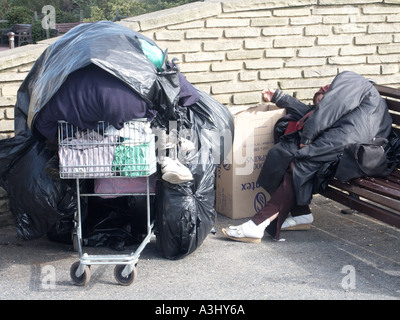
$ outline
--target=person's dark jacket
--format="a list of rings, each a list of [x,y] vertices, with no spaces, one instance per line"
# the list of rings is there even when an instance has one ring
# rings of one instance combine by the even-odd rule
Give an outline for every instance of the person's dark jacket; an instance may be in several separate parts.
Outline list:
[[[310,203],[313,193],[319,192],[322,183],[321,174],[330,164],[337,163],[346,145],[354,143],[368,143],[377,137],[387,138],[391,131],[391,125],[392,121],[387,109],[387,105],[371,82],[354,72],[346,71],[336,76],[327,92],[317,106],[308,106],[277,89],[272,100],[278,107],[285,108],[289,114],[298,120],[310,111],[314,110],[306,121],[301,132],[296,132],[282,136],[279,142],[269,151],[257,182],[271,195],[279,185],[285,172],[293,160],[293,181],[298,205],[305,205]],[[299,148],[299,143],[306,144],[304,148]]]

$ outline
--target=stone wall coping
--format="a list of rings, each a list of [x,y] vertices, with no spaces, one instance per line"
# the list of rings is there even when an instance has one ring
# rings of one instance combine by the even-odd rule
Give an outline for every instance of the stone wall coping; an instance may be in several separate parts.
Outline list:
[[[298,0],[294,2],[293,0],[276,0],[272,1],[258,0],[205,0],[191,3],[177,7],[158,11],[124,19],[118,22],[129,27],[136,31],[145,31],[200,19],[215,16],[224,13],[277,8],[290,8],[315,5],[323,6],[369,4],[377,3],[378,4],[400,4],[400,0]]]

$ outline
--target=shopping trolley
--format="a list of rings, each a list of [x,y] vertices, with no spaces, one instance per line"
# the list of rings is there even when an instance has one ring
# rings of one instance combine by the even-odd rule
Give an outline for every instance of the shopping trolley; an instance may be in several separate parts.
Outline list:
[[[154,134],[151,133],[150,125],[146,119],[136,119],[125,123],[122,129],[118,130],[108,123],[102,121],[97,123],[97,128],[81,130],[76,126],[64,121],[58,122],[59,166],[61,179],[76,179],[77,209],[74,216],[74,229],[72,237],[73,245],[79,256],[79,260],[70,267],[70,276],[75,284],[83,286],[90,282],[90,265],[100,265],[111,264],[115,265],[114,276],[117,282],[122,285],[131,285],[137,276],[136,265],[142,252],[154,234],[154,221],[151,221],[150,210],[150,196],[155,194],[154,190],[150,190],[150,182],[149,178],[156,170],[156,164]],[[135,251],[129,254],[107,255],[91,255],[83,253],[82,228],[81,197],[96,196],[146,196],[147,202],[147,233],[142,241]],[[80,193],[80,179],[113,179],[130,178],[134,179],[140,177],[147,182],[142,192],[108,193]]]

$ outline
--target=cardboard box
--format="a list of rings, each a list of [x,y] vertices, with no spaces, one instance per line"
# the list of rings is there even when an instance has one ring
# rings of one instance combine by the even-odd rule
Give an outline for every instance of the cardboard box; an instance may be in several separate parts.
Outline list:
[[[275,105],[267,104],[248,107],[235,107],[230,109],[234,117],[234,122],[235,128],[233,146],[227,160],[217,168],[216,175],[216,211],[233,219],[237,219],[251,217],[263,207],[271,197],[262,187],[257,184],[257,180],[267,154],[269,150],[274,144],[273,132],[274,126],[278,119],[285,115],[285,109],[278,109]]]

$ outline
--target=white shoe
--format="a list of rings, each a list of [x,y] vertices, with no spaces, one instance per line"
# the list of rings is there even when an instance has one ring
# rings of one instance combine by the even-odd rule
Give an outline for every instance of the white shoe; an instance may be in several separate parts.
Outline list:
[[[243,224],[238,226],[229,226],[227,229],[223,228],[222,233],[229,238],[233,240],[244,242],[255,243],[259,243],[264,234],[265,228],[270,224],[268,219],[260,225],[256,225],[252,220],[250,220]]]
[[[182,164],[178,160],[174,160],[169,157],[165,157],[160,161],[161,167],[162,179],[173,184],[177,184],[193,180],[193,177],[189,169]]]
[[[158,142],[157,140],[159,150],[164,150],[171,149],[175,147],[177,143],[176,134],[173,133],[167,134],[165,130],[159,129],[155,133],[158,138]]]
[[[191,141],[187,139],[183,138],[180,138],[179,141],[178,145],[181,153],[183,155],[185,155],[189,152],[195,150],[195,144]]]
[[[307,214],[293,217],[287,217],[283,224],[282,225],[281,230],[309,230],[314,219],[312,213]]]
[[[182,164],[186,164],[186,163],[190,162],[191,156],[192,158],[191,151],[195,150],[195,144],[189,140],[184,138],[180,138],[178,144],[178,152],[177,156],[179,160]]]

